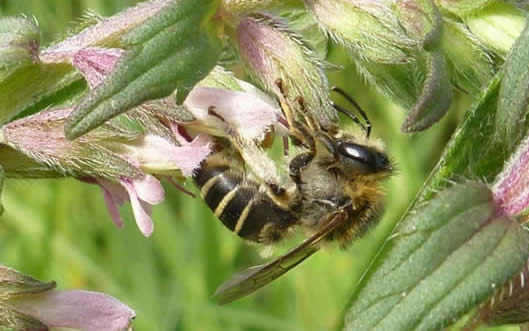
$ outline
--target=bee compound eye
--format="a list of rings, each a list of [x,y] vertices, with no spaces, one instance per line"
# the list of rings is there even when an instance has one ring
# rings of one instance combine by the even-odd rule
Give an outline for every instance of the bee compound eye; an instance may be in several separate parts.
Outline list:
[[[369,166],[373,163],[374,159],[371,151],[364,146],[352,143],[343,142],[343,143],[338,144],[337,148],[339,153],[347,158],[357,161]]]

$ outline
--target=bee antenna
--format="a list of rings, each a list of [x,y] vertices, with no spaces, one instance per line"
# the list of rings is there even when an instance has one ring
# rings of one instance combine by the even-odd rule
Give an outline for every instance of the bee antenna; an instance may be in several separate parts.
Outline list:
[[[333,102],[331,102],[331,105],[338,111],[342,113],[350,118],[358,125],[362,128],[362,130],[366,131],[367,137],[369,137],[370,132],[369,128],[368,128],[359,120],[358,116],[352,113],[348,110],[340,106]]]
[[[337,110],[345,114],[351,118],[365,130],[368,138],[372,129],[371,123],[368,118],[365,111],[361,108],[359,104],[348,94],[345,91],[338,87],[332,87],[331,90],[339,94],[346,99],[349,103],[353,105],[357,111],[358,111],[365,121],[365,126],[361,124],[357,116],[351,113],[347,110],[333,103],[333,107]]]

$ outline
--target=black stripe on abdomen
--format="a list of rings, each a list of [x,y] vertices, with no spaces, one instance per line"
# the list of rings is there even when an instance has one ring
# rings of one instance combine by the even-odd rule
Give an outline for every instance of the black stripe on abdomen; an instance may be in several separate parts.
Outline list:
[[[296,218],[290,211],[279,208],[272,200],[267,197],[264,198],[256,201],[255,200],[248,213],[247,218],[238,234],[247,239],[260,242],[270,243],[278,241],[283,237],[286,229],[287,229],[296,222]]]

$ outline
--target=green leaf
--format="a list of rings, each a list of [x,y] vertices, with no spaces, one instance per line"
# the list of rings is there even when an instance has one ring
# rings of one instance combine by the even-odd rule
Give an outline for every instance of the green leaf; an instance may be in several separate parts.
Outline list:
[[[529,63],[529,25],[527,22],[520,36],[513,46],[512,50],[503,67],[503,75],[499,93],[498,110],[496,117],[496,125],[497,127],[496,138],[501,141],[515,141],[523,137],[523,131],[519,131],[519,123],[524,121],[529,101],[529,89],[528,85],[529,79],[529,68],[527,64]]]
[[[456,186],[443,192],[418,212],[401,223],[394,238],[386,244],[383,254],[384,258],[371,276],[370,280],[358,295],[346,315],[345,330],[438,330],[449,325],[493,293],[496,287],[509,280],[513,274],[521,270],[529,255],[529,235],[517,222],[496,215],[491,191],[484,184],[468,183]]]
[[[12,72],[4,79],[0,83],[0,124],[7,123],[23,113],[31,113],[42,109],[51,104],[59,104],[67,98],[77,94],[81,90],[85,87],[81,75],[74,71],[70,64],[62,63],[58,64],[34,64],[23,66]]]
[[[435,192],[442,190],[451,184],[451,180],[465,178],[479,178],[487,182],[492,182],[496,176],[502,169],[506,161],[527,132],[529,121],[522,121],[517,128],[520,132],[520,138],[515,137],[510,141],[494,139],[496,130],[496,116],[500,82],[500,76],[496,75],[468,112],[466,118],[463,123],[458,129],[448,144],[440,160],[415,200],[402,218],[400,230],[414,219],[409,211],[414,211],[417,205],[423,205],[434,196]],[[376,280],[382,272],[381,268],[386,261],[392,259],[388,256],[395,246],[391,242],[384,246],[371,265],[365,276],[355,290],[348,311],[356,309],[357,304],[354,300],[369,293],[376,285]],[[496,266],[488,271],[483,271],[482,277],[498,276]],[[452,311],[452,318],[457,319],[467,307],[461,307],[460,314],[456,314]],[[483,292],[477,293],[470,292],[469,299],[480,293],[480,298],[484,300]],[[522,249],[526,248],[528,244],[523,244]],[[408,275],[401,275],[401,277],[408,277]],[[456,305],[456,300],[451,304]],[[436,321],[443,317],[439,316]],[[492,222],[500,224],[502,222]],[[455,291],[452,295],[456,295]]]
[[[101,84],[84,97],[74,110],[65,127],[66,135],[69,139],[74,139],[96,127],[113,117],[143,103],[148,100],[166,97],[176,89],[177,102],[181,104],[194,84],[206,76],[216,63],[222,47],[216,35],[216,25],[212,18],[219,2],[214,0],[197,2],[192,0],[176,1],[138,27],[130,31],[124,40],[126,44],[132,45],[133,49],[119,61],[113,73]]]
[[[442,53],[438,50],[431,53],[427,53],[427,75],[422,88],[422,92],[417,101],[403,123],[401,129],[404,132],[413,132],[425,130],[442,118],[450,106],[452,101],[452,86],[446,70],[446,62]]]

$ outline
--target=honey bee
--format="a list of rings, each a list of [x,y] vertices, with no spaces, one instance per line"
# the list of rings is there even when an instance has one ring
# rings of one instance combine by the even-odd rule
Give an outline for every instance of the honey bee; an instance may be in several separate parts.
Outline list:
[[[227,303],[250,294],[288,271],[316,252],[326,242],[337,242],[343,247],[362,234],[375,223],[381,208],[384,194],[380,183],[392,174],[392,165],[380,141],[370,138],[371,125],[362,109],[340,89],[334,89],[354,105],[365,120],[365,125],[356,115],[333,103],[335,109],[351,117],[363,130],[365,134],[357,135],[343,131],[336,125],[322,127],[305,107],[302,97],[295,98],[298,105],[296,113],[287,104],[282,82],[278,80],[277,85],[284,98],[279,102],[288,123],[290,139],[302,150],[288,164],[289,181],[283,184],[271,183],[255,176],[248,171],[238,150],[229,143],[219,144],[219,151],[211,155],[194,174],[194,181],[200,189],[200,194],[208,206],[226,227],[244,239],[267,245],[280,241],[297,227],[305,228],[310,235],[301,244],[282,256],[268,263],[250,268],[236,275],[217,289],[216,295],[220,303]]]

